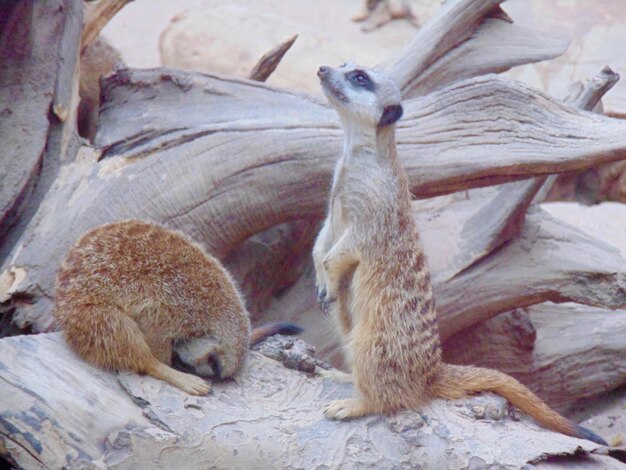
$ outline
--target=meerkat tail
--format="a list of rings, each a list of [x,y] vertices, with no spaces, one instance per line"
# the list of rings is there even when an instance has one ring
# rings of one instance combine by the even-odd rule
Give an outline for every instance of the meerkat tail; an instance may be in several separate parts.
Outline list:
[[[276,334],[291,335],[297,335],[303,332],[304,329],[296,325],[286,322],[270,322],[253,329],[251,334],[250,341],[251,346],[260,342],[268,337]]]
[[[589,440],[602,445],[608,445],[606,441],[591,431],[574,423],[562,416],[547,405],[529,389],[511,376],[493,369],[465,366],[442,364],[438,378],[432,387],[432,391],[435,396],[442,398],[453,399],[460,398],[471,392],[488,391],[494,392],[504,397],[515,406],[532,417],[546,428],[574,437]]]

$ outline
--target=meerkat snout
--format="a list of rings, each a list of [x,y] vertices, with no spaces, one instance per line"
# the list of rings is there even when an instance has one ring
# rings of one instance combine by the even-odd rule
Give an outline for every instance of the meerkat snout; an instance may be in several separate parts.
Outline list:
[[[317,76],[321,79],[328,74],[329,67],[323,65],[319,67],[317,74]]]

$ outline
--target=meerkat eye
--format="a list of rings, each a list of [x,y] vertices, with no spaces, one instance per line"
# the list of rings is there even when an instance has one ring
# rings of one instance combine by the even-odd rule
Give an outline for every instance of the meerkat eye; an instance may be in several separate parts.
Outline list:
[[[213,377],[217,379],[221,379],[222,370],[219,355],[216,353],[210,353],[207,358],[207,364],[211,369],[213,373]]]
[[[369,89],[372,87],[372,83],[368,75],[364,71],[357,70],[348,75],[348,79],[355,85],[361,87]]]

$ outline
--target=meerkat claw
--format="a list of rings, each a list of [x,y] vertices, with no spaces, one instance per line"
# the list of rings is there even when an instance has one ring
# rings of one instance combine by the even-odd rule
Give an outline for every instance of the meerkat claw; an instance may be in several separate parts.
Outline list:
[[[320,302],[324,300],[327,294],[326,289],[325,287],[319,287],[319,286],[316,288],[317,292],[317,298],[318,302]]]
[[[317,287],[317,297],[318,305],[320,309],[325,315],[329,315],[330,309],[330,304],[336,299],[327,299],[328,296],[326,288],[321,288]]]
[[[331,306],[336,300],[336,298],[329,296],[326,288],[321,288],[317,287],[317,297],[318,305],[320,309],[326,316],[329,315]]]

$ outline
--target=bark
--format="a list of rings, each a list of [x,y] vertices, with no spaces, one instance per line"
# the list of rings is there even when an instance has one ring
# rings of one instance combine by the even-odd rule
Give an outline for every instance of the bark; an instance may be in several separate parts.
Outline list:
[[[160,381],[147,377],[111,374],[90,367],[70,352],[58,333],[0,339],[0,363],[4,380],[0,381],[0,395],[11,398],[0,403],[0,452],[18,465],[28,468],[98,468],[173,467],[185,461],[185,468],[281,468],[352,467],[386,469],[405,467],[439,468],[443,466],[463,469],[475,465],[519,468],[528,463],[540,462],[552,455],[561,455],[582,468],[592,468],[599,461],[593,452],[602,452],[599,445],[550,432],[539,427],[526,417],[514,420],[507,412],[504,400],[491,394],[460,401],[434,401],[418,412],[406,411],[390,417],[369,417],[349,422],[334,422],[324,419],[321,410],[326,401],[352,395],[351,386],[286,369],[277,362],[253,351],[237,380],[214,384],[214,392],[206,397],[192,397]],[[42,365],[42,358],[55,358]]]

